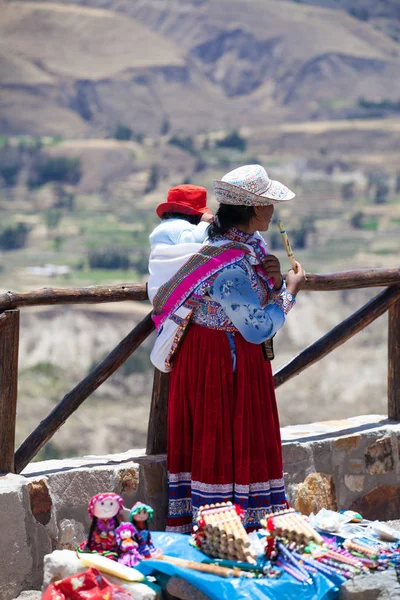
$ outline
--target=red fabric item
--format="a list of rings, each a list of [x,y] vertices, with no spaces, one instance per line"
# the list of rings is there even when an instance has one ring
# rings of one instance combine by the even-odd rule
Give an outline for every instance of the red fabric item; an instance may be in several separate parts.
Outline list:
[[[205,213],[211,214],[211,211],[206,207],[207,197],[207,191],[204,187],[187,184],[182,184],[182,185],[171,188],[168,193],[167,202],[161,204],[156,208],[157,215],[161,218],[165,212],[176,212],[191,215],[201,215]]]
[[[247,342],[238,332],[234,336],[236,351],[236,373],[232,368],[232,357],[227,332],[191,324],[177,353],[170,378],[168,417],[169,513],[166,527],[172,531],[189,531],[192,518],[190,502],[194,510],[203,504],[230,500],[245,509],[244,523],[248,530],[258,526],[264,514],[287,506],[283,483],[283,469],[280,430],[270,362],[264,360],[261,346]]]
[[[42,596],[42,600],[132,600],[132,596],[122,588],[109,582],[98,570],[92,567],[88,571],[69,577],[57,582],[50,584]]]

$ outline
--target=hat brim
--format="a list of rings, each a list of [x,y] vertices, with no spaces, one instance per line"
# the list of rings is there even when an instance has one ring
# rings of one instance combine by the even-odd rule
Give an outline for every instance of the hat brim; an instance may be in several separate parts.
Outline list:
[[[193,207],[179,203],[166,202],[159,205],[156,210],[157,215],[161,218],[165,213],[169,212],[173,212],[190,215],[201,216],[204,214],[212,214],[211,210],[207,206],[199,209],[194,209]]]
[[[254,206],[258,206],[276,204],[289,201],[295,197],[295,193],[278,181],[271,180],[266,190],[260,194],[256,194],[233,184],[219,180],[214,180],[213,184],[216,200],[222,204]]]

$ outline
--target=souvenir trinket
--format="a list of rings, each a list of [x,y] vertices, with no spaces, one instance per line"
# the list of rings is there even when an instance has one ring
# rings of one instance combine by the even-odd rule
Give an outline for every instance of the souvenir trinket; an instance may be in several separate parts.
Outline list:
[[[119,524],[118,516],[121,512],[123,508],[123,499],[119,495],[112,493],[104,493],[93,496],[90,501],[88,507],[88,512],[92,520],[87,542],[81,546],[81,550],[88,552],[110,553],[119,551],[115,536],[115,530]]]
[[[255,557],[250,547],[250,541],[247,533],[242,523],[241,516],[242,510],[233,505],[231,502],[206,505],[200,507],[197,519],[198,527],[194,528],[193,537],[197,547],[208,555],[219,558],[246,562],[254,564],[256,563]]]
[[[140,540],[139,549],[140,554],[145,558],[155,558],[161,555],[162,551],[156,548],[153,543],[151,538],[151,534],[149,530],[148,525],[153,516],[154,511],[150,506],[140,502],[136,502],[132,508],[130,514],[130,521],[136,529]]]
[[[135,527],[129,522],[122,522],[115,531],[116,540],[119,550],[119,555],[118,562],[129,567],[134,567],[138,565],[143,558],[139,551],[139,546],[142,541]]]

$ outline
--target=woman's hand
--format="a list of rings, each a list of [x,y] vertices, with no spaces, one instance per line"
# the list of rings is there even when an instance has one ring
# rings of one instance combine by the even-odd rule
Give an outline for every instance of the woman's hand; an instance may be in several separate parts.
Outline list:
[[[280,263],[277,257],[273,255],[267,255],[263,261],[262,265],[268,277],[274,279],[274,290],[278,290],[282,286],[283,278],[281,272]]]
[[[297,274],[292,270],[289,271],[286,276],[286,288],[288,292],[295,296],[303,285],[306,279],[306,275],[304,270],[300,263],[296,261],[297,269]]]

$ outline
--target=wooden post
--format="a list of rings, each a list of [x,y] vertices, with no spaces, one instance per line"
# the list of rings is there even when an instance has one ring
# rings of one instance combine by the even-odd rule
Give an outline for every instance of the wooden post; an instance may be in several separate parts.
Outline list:
[[[148,455],[163,454],[167,452],[167,420],[168,402],[169,380],[169,373],[164,373],[155,368],[151,405],[148,429],[146,452]]]
[[[388,418],[400,421],[400,301],[389,307],[388,318]]]
[[[19,332],[19,310],[11,310],[5,312],[0,315],[0,472],[15,472],[14,461],[15,428],[16,418],[17,396],[18,364]]]

